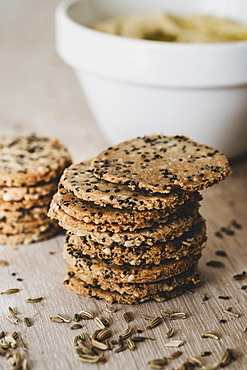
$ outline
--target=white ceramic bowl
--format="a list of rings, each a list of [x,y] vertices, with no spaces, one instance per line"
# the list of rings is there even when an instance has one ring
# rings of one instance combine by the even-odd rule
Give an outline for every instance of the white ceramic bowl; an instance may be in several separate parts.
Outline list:
[[[123,140],[146,134],[161,133],[168,135],[186,135],[202,143],[208,144],[221,150],[230,157],[242,154],[247,150],[247,42],[204,44],[191,44],[159,42],[133,39],[98,32],[89,27],[98,20],[126,14],[168,12],[182,16],[193,14],[211,14],[222,17],[235,19],[247,24],[247,0],[241,0],[123,0],[82,0],[74,2],[66,1],[61,3],[56,12],[56,39],[58,52],[64,61],[74,68],[96,121],[112,144]]]

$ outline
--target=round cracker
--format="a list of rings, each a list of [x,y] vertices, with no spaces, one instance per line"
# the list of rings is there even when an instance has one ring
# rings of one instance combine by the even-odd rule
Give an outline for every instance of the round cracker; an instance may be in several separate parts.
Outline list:
[[[91,160],[72,165],[65,170],[60,180],[59,187],[59,192],[63,194],[70,192],[74,193],[76,197],[85,201],[93,202],[97,205],[104,207],[110,206],[114,208],[122,209],[143,210],[174,208],[191,198],[192,194],[184,191],[178,191],[168,192],[168,194],[153,194],[134,191],[134,192],[125,185],[115,184],[96,178],[90,168]],[[196,192],[193,196],[200,200],[201,196]]]
[[[87,297],[94,297],[99,299],[103,299],[109,303],[120,303],[135,304],[150,300],[163,301],[173,298],[194,287],[201,281],[200,274],[196,269],[196,265],[195,265],[184,273],[173,278],[156,283],[130,284],[122,284],[120,285],[112,283],[109,288],[105,284],[99,285],[90,285],[81,280],[73,271],[69,266],[68,271],[68,279],[65,280],[64,285],[68,287],[71,290],[80,295]]]
[[[205,220],[201,219],[198,223],[191,228],[187,233],[183,234],[180,238],[176,238],[170,241],[164,242],[158,242],[150,246],[145,244],[138,246],[125,247],[118,243],[113,243],[110,247],[93,241],[86,237],[78,236],[67,232],[66,243],[67,248],[78,252],[78,256],[87,256],[101,260],[106,260],[116,265],[129,264],[133,266],[152,264],[158,265],[165,259],[175,259],[177,260],[195,254],[199,254],[206,245],[206,231]]]
[[[109,148],[101,153],[92,160],[92,168],[96,177],[114,183],[124,184],[133,189],[143,189],[154,192],[163,193],[176,188],[188,191],[192,191],[201,190],[214,184],[227,177],[231,171],[228,161],[224,154],[206,145],[200,144],[184,136],[151,135],[129,140]]]
[[[78,257],[76,252],[72,251],[65,246],[63,252],[63,256],[67,263],[67,264],[71,266],[78,277],[89,284],[94,284],[96,278],[100,286],[105,279],[118,284],[123,283],[145,283],[158,281],[166,279],[182,273],[185,271],[197,262],[201,256],[201,254],[191,256],[187,258],[183,258],[179,260],[163,260],[161,264],[157,265],[133,266],[129,265],[117,266],[103,262],[97,259],[83,258]]]
[[[57,139],[35,136],[37,135],[31,135],[27,136],[4,136],[0,137],[0,154],[1,158],[0,167],[0,186],[19,186],[23,187],[36,185],[40,182],[49,182],[58,177],[62,174],[63,170],[71,164],[71,158],[66,147],[61,144]]]

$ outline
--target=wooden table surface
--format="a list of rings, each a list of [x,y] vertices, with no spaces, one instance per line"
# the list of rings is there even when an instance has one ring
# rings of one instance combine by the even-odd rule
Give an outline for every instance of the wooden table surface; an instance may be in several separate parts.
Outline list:
[[[233,164],[233,173],[230,178],[213,188],[204,191],[201,212],[207,221],[208,239],[200,264],[205,283],[193,292],[164,303],[146,303],[135,306],[117,305],[118,309],[116,313],[105,312],[105,302],[80,297],[64,288],[62,284],[65,277],[65,263],[61,255],[65,237],[60,236],[44,242],[26,246],[0,246],[0,260],[8,261],[8,266],[0,266],[0,291],[11,288],[20,288],[20,293],[8,295],[0,295],[0,329],[10,334],[17,330],[27,347],[26,351],[19,349],[22,355],[27,358],[30,369],[41,370],[59,370],[92,369],[112,370],[118,368],[136,370],[149,368],[148,361],[156,358],[167,357],[176,350],[183,352],[180,358],[170,361],[165,368],[169,370],[176,369],[190,356],[199,356],[202,351],[211,351],[209,356],[201,358],[206,365],[211,365],[219,360],[227,348],[233,349],[236,359],[226,368],[230,370],[247,369],[246,345],[247,341],[247,314],[246,310],[247,290],[240,288],[247,285],[247,279],[237,280],[232,277],[247,270],[247,210],[247,160]],[[91,157],[108,145],[96,126],[74,75],[70,68],[64,65],[57,55],[54,46],[54,30],[53,17],[57,0],[32,1],[28,0],[0,0],[0,52],[0,134],[26,134],[32,132],[58,138],[68,146],[75,162]],[[124,331],[127,325],[123,318],[123,312],[128,311],[133,314],[132,324],[134,332],[138,329],[144,330],[143,334],[155,338],[138,344],[134,351],[128,350],[118,353],[111,351],[106,352],[106,364],[83,364],[77,357],[73,342],[74,337],[82,331],[91,334],[97,327],[93,320],[84,321],[82,330],[70,330],[71,323],[52,323],[49,318],[59,313],[65,314],[71,317],[80,310],[91,310],[97,315],[109,318],[115,339]],[[166,319],[161,325],[151,330],[146,331],[146,321],[141,315],[159,316],[161,309],[168,311],[185,312],[188,318],[172,321]],[[14,325],[7,318],[9,314],[8,306],[18,310],[19,323]],[[168,348],[164,345],[172,339],[185,342],[180,348]],[[43,302],[32,304],[25,303],[25,298],[43,296]],[[206,332],[218,333],[219,340],[201,337]],[[205,264],[210,261],[221,261],[223,266],[216,268]],[[175,335],[170,339],[166,339],[166,333],[170,327],[175,328]],[[6,358],[0,356],[0,369],[7,369]],[[232,306],[232,312],[238,313],[239,317],[232,316],[222,311]],[[34,324],[27,328],[23,321],[24,317],[29,317]],[[225,251],[227,256],[223,257],[216,255],[215,251]],[[221,231],[222,226],[230,232]],[[221,237],[214,235],[220,231]],[[230,298],[223,300],[220,296]]]

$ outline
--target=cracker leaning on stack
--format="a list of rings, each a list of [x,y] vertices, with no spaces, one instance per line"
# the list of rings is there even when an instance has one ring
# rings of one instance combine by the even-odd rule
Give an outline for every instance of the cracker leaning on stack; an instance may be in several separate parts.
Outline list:
[[[57,189],[59,179],[65,168],[69,166],[72,162],[69,154],[66,148],[57,141],[59,140],[33,135],[27,136],[0,136],[0,244],[26,244],[45,239],[55,235],[59,229],[57,222],[50,219],[47,215],[50,202]]]
[[[199,214],[199,202],[202,198],[198,191],[214,184],[227,177],[231,170],[226,157],[218,151],[182,136],[169,137],[161,135],[154,135],[130,140],[109,148],[93,159],[73,165],[66,169],[59,183],[58,191],[53,198],[49,212],[50,217],[57,219],[59,223],[67,232],[63,255],[68,265],[68,278],[64,281],[68,288],[83,296],[100,298],[112,303],[137,303],[149,300],[162,301],[180,294],[201,280],[197,267],[202,251],[206,243],[206,230],[205,221]]]

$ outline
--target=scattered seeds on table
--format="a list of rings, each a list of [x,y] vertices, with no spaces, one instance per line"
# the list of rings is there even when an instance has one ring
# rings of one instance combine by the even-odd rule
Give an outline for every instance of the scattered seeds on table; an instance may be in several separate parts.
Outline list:
[[[5,333],[6,332],[2,331],[0,333],[0,339],[4,338],[5,337]]]
[[[18,314],[17,310],[13,309],[12,307],[8,307],[8,309],[12,316],[13,315],[14,316]]]
[[[124,312],[123,317],[124,318],[126,322],[128,322],[132,321],[132,314],[129,312]]]
[[[168,358],[170,360],[176,359],[180,357],[181,356],[183,352],[179,351],[174,351],[176,352],[171,353]]]
[[[31,327],[33,324],[30,318],[26,317],[24,318],[24,322],[27,327]]]
[[[186,313],[180,312],[176,312],[169,315],[171,316],[169,318],[172,320],[182,319],[186,319],[188,317]]]
[[[132,332],[132,326],[129,324],[128,324],[126,329],[124,333],[119,336],[123,339],[126,339],[131,336]]]
[[[7,316],[7,318],[10,322],[14,324],[18,324],[19,321],[17,317],[15,316]]]
[[[210,267],[217,268],[222,268],[226,266],[220,261],[210,260],[212,261],[210,261],[205,264]]]
[[[135,343],[131,338],[127,338],[126,340],[126,344],[129,349],[133,351],[134,349],[135,351],[136,347]]]
[[[236,281],[241,280],[242,280],[247,278],[247,275],[245,271],[240,274],[235,274],[233,277],[233,279],[238,280]]]
[[[211,332],[206,332],[208,333],[205,333],[200,337],[205,338],[211,338],[217,340],[221,339],[220,338],[219,335],[216,334]]]
[[[94,321],[99,328],[104,329],[105,327],[109,327],[109,322],[106,318],[102,317],[103,318],[96,317],[95,316]]]
[[[64,320],[59,317],[50,317],[50,321],[58,323],[64,323]]]
[[[223,312],[231,316],[238,318],[241,316],[240,314],[232,311],[232,307],[230,307],[226,309],[221,310],[223,311]]]
[[[172,341],[165,343],[165,347],[179,347],[183,345],[184,345],[184,341],[182,340],[172,340]]]
[[[163,369],[168,363],[168,362],[167,358],[163,357],[165,358],[155,359],[148,361],[148,364],[151,368],[156,369]]]
[[[98,349],[102,350],[106,350],[108,349],[108,345],[105,343],[95,340],[96,339],[91,339],[91,342],[92,346]]]
[[[34,297],[32,298],[28,298],[24,300],[28,303],[37,303],[42,301],[43,299],[43,297]]]
[[[227,257],[227,253],[226,252],[222,250],[219,250],[215,252],[215,255],[222,257]]]
[[[170,328],[166,333],[166,337],[169,338],[173,336],[175,331],[174,328]]]
[[[156,339],[149,337],[135,336],[134,335],[131,339],[135,342],[142,342],[146,340],[150,340],[154,341]]]
[[[78,313],[81,318],[84,319],[89,320],[87,319],[92,319],[96,316],[95,315],[94,313],[90,311],[85,311],[83,310]]]
[[[220,361],[220,365],[223,367],[227,366],[231,361],[233,358],[232,351],[228,348],[223,355]]]
[[[220,296],[217,298],[224,300],[228,300],[231,298],[228,296]]]
[[[69,328],[72,330],[77,330],[82,328],[82,325],[77,323],[75,324],[74,324]]]
[[[162,323],[163,322],[163,318],[159,316],[157,317],[156,317],[150,320],[147,325],[147,329],[152,329],[156,327]]]
[[[106,305],[105,308],[106,311],[110,313],[114,313],[118,311],[118,308],[114,306],[112,306]]]
[[[97,335],[96,333],[94,340],[95,339],[99,341],[103,341],[111,337],[112,335],[112,331],[110,329],[106,328],[102,329],[101,329],[97,331]]]
[[[71,318],[66,315],[62,314],[57,314],[57,317],[63,320],[63,322],[68,323],[70,323],[72,321]]]
[[[188,358],[187,362],[188,360],[188,362],[196,367],[202,367],[203,365],[202,361],[196,357],[192,356],[189,358]]]
[[[17,293],[21,290],[17,288],[11,288],[6,290],[5,290],[0,293],[1,294],[7,294],[5,295]]]
[[[10,264],[8,262],[4,260],[0,260],[0,266],[3,267],[7,266]]]

